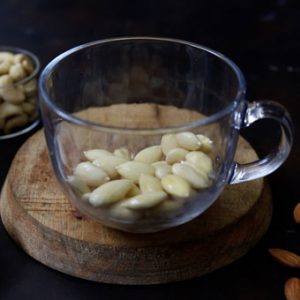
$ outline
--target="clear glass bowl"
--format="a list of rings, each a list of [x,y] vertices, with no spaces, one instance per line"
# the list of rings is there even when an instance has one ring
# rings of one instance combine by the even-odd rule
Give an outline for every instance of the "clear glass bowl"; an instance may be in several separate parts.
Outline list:
[[[214,203],[226,184],[252,180],[267,175],[279,167],[288,156],[292,142],[292,125],[288,114],[283,107],[273,102],[265,101],[250,104],[245,99],[245,81],[242,73],[233,62],[218,52],[189,42],[171,39],[148,37],[133,37],[99,41],[76,47],[60,55],[47,65],[40,77],[39,86],[41,109],[49,153],[55,174],[64,192],[76,208],[84,214],[108,226],[131,232],[154,232],[184,223],[198,216]],[[185,179],[192,188],[187,196],[175,196],[182,184],[177,179],[176,184],[168,177],[170,184],[167,188],[165,177],[153,170],[151,162],[147,161],[147,167],[138,167],[131,162],[146,157],[139,152],[146,148],[160,144],[171,136],[168,143],[179,148],[189,148],[187,152],[204,150],[187,146],[190,140],[180,140],[186,131],[193,141],[200,133],[213,141],[208,155],[211,162],[211,171],[205,175],[205,185],[199,178],[203,166],[196,158],[203,162],[203,154],[183,155],[177,163],[170,163],[171,173]],[[244,165],[237,164],[234,160],[239,129],[263,118],[273,118],[282,126],[282,139],[278,148],[264,159]],[[163,193],[150,197],[147,188],[142,188],[145,177],[163,185]],[[104,185],[108,177],[112,180],[128,179],[116,185]],[[103,150],[97,158],[85,152],[92,149]],[[123,154],[130,163],[119,161],[114,157]],[[139,185],[143,196],[139,196],[140,191],[132,186],[132,182]],[[167,160],[166,155],[158,156],[158,160]],[[103,178],[103,169],[109,176]],[[133,168],[139,177],[133,176]],[[146,160],[153,154],[147,153]],[[161,200],[166,191],[168,196]]]
[[[11,60],[9,69],[14,66],[14,71],[2,71],[0,75],[0,140],[10,139],[19,136],[28,132],[37,126],[40,122],[39,111],[37,85],[37,81],[40,68],[40,62],[36,55],[27,50],[19,48],[7,46],[0,46],[0,64],[0,68],[4,66],[6,59],[1,53],[6,52],[16,55]],[[19,75],[21,79],[17,79]]]

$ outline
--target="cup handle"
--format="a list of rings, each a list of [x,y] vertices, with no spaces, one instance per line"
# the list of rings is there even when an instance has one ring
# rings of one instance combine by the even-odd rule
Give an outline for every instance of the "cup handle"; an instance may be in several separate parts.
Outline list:
[[[273,172],[282,165],[289,155],[293,141],[293,125],[289,114],[285,108],[276,102],[270,101],[260,101],[258,102],[249,103],[245,110],[244,117],[242,120],[240,128],[247,127],[256,121],[262,119],[273,119],[280,123],[281,131],[281,139],[278,147],[265,157],[259,160],[245,164],[241,164],[234,162],[232,169],[232,174],[229,180],[228,184],[234,184],[256,179],[263,177]]]

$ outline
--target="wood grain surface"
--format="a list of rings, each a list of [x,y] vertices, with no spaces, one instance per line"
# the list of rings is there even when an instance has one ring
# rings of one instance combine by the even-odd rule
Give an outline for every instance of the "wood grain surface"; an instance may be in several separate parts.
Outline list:
[[[237,259],[249,251],[267,230],[270,221],[272,209],[270,191],[262,179],[237,185],[227,186],[221,196],[204,214],[190,222],[174,228],[151,234],[132,234],[106,227],[86,217],[79,215],[62,192],[54,176],[48,157],[43,131],[38,131],[21,147],[12,164],[1,194],[1,215],[4,226],[13,239],[31,256],[50,267],[71,275],[95,281],[122,284],[152,284],[183,280],[205,274],[228,264]],[[236,159],[240,162],[247,162],[257,158],[254,151],[246,141],[240,138]]]

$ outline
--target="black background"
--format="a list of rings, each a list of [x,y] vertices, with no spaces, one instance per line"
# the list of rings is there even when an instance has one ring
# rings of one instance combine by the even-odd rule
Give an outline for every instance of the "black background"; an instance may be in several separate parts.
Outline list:
[[[82,43],[110,37],[140,35],[149,35],[179,38],[202,44],[224,53],[239,65],[246,77],[248,89],[247,96],[248,100],[271,99],[283,104],[290,112],[296,129],[296,136],[293,149],[287,162],[277,171],[268,177],[273,194],[274,212],[271,225],[266,235],[248,254],[229,266],[202,277],[182,282],[151,286],[122,286],[96,283],[71,277],[50,269],[35,261],[18,248],[0,225],[0,299],[125,299],[252,299],[284,299],[283,288],[284,282],[291,276],[300,276],[300,272],[280,265],[271,258],[267,251],[270,246],[288,249],[300,254],[300,229],[294,222],[292,216],[293,207],[300,201],[299,189],[300,177],[299,159],[300,155],[299,133],[300,125],[299,107],[300,95],[300,2],[296,0],[248,1],[195,1],[169,1],[73,0],[27,0],[0,0],[0,45],[18,46],[30,50],[38,55],[44,67],[50,60],[63,51]],[[278,142],[277,129],[273,122],[264,121],[243,131],[243,135],[253,144],[260,155],[267,153]],[[30,134],[12,140],[0,142],[0,186],[2,185],[14,154]]]

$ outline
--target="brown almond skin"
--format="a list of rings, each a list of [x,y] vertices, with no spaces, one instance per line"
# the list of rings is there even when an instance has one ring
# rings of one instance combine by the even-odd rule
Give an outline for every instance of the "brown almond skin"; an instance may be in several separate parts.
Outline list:
[[[275,260],[284,265],[289,267],[296,268],[300,268],[300,256],[299,256],[296,254],[287,250],[276,248],[272,248],[268,250]]]
[[[295,206],[293,214],[295,222],[298,224],[300,224],[300,202]]]
[[[295,277],[292,277],[287,280],[285,284],[284,289],[285,296],[287,300],[299,300],[300,298],[300,279]]]

